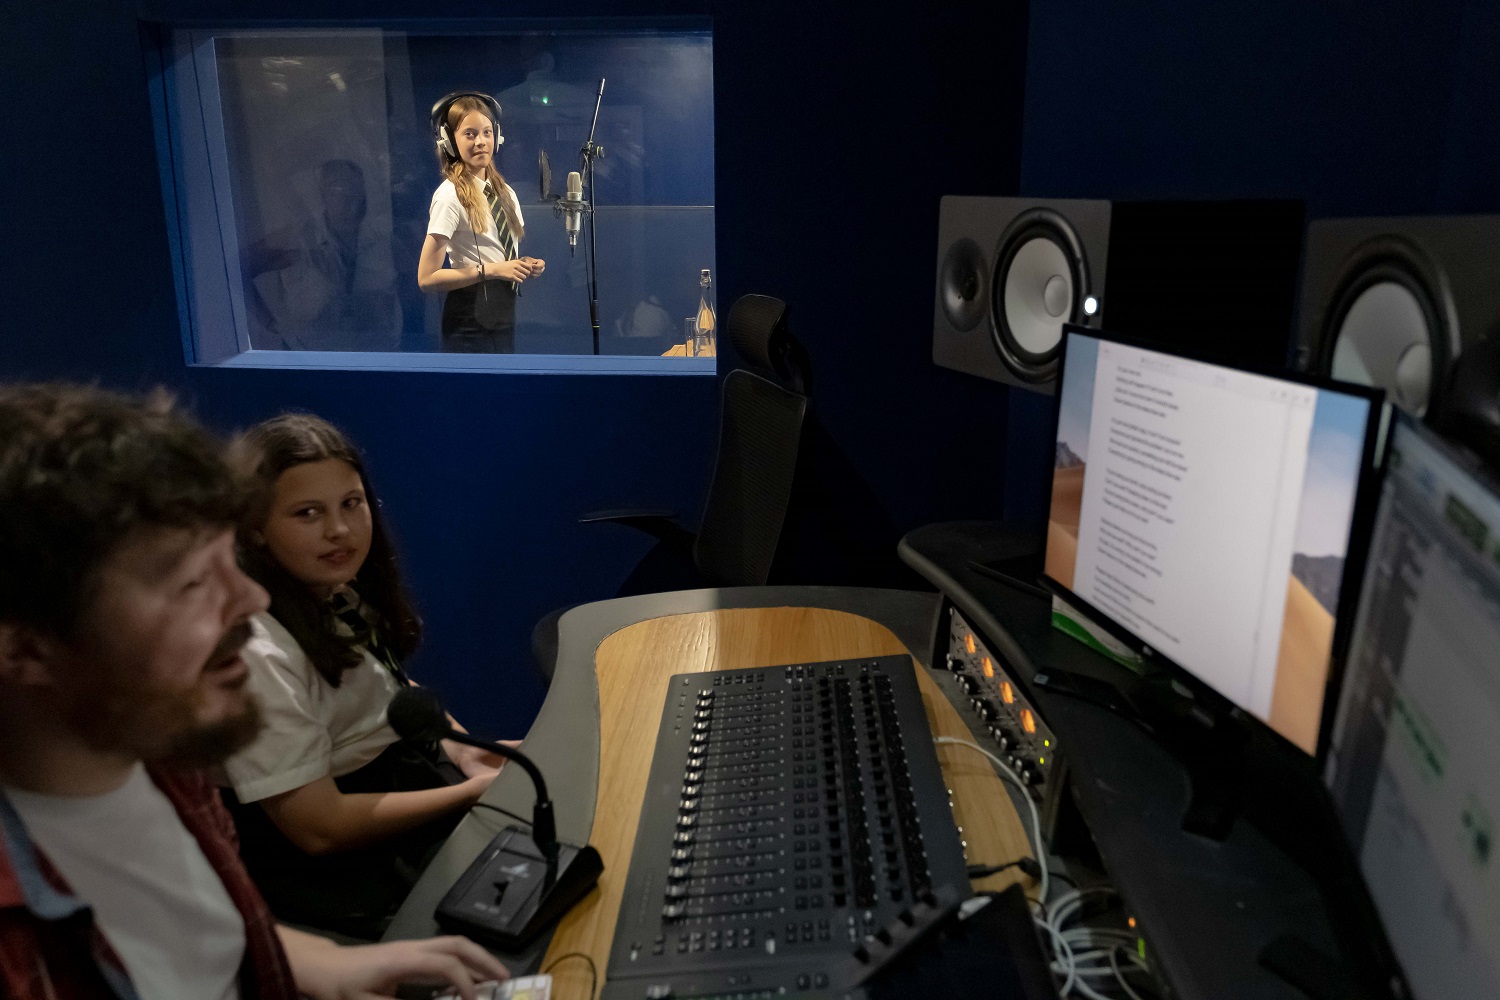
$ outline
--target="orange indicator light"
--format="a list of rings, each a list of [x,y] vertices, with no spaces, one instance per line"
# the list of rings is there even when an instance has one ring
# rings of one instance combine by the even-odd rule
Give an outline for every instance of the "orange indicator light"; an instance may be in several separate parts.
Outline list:
[[[1133,916],[1128,918],[1128,927],[1133,930],[1136,928],[1136,920]]]
[[[973,634],[965,635],[964,644],[967,653],[972,654],[976,652],[976,642]]]
[[[1036,724],[1034,716],[1031,710],[1022,708],[1020,715],[1023,730],[1028,734],[1034,734],[1036,731]]]
[[[1002,681],[1000,687],[1000,691],[1002,702],[1008,705],[1014,703],[1015,697],[1013,687],[1009,681]]]
[[[992,661],[989,657],[984,657],[981,662],[982,672],[986,678],[993,678],[994,674],[994,669]]]

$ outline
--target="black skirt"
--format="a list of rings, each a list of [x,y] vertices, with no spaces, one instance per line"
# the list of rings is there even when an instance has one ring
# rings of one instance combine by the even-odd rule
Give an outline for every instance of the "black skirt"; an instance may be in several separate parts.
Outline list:
[[[221,793],[236,823],[243,862],[277,919],[371,941],[379,938],[423,870],[463,816],[461,809],[373,846],[314,857],[302,851],[281,832],[259,803],[241,804],[231,789]],[[334,781],[344,794],[410,791],[441,787],[462,782],[462,773],[437,746],[424,746],[399,740],[363,767]]]
[[[488,280],[478,284],[454,290],[445,297],[441,326],[443,351],[465,353],[514,353],[515,313],[517,293],[511,282],[500,280]]]

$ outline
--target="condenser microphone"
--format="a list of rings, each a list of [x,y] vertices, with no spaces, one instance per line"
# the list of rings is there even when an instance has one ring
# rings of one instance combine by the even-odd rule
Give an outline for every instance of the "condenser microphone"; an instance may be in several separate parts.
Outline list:
[[[560,202],[565,216],[565,224],[570,248],[575,248],[585,207],[585,203],[582,196],[582,181],[580,172],[572,171],[567,174],[567,192]]]
[[[439,924],[450,930],[494,943],[507,950],[521,949],[552,921],[556,920],[595,885],[604,866],[595,848],[558,843],[552,806],[541,771],[523,752],[507,746],[478,739],[452,728],[438,695],[426,689],[412,686],[399,689],[388,706],[387,719],[393,730],[404,739],[426,743],[446,739],[487,750],[514,761],[526,771],[536,791],[531,833],[511,825],[496,835],[444,897],[434,914]]]

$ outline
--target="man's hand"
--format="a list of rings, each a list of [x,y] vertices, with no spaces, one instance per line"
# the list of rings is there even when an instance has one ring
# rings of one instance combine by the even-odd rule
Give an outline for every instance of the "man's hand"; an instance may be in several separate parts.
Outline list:
[[[390,1000],[401,983],[447,984],[455,988],[462,1000],[476,1000],[475,985],[481,982],[510,978],[507,969],[483,948],[465,938],[454,936],[357,946],[341,946],[313,935],[278,926],[299,992],[314,1000]]]

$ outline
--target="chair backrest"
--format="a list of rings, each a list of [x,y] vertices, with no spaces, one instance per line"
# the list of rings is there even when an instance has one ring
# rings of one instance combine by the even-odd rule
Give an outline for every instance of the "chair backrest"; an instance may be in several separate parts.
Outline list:
[[[787,306],[783,301],[769,296],[748,293],[736,300],[723,324],[736,352],[749,367],[807,398],[812,396],[810,360],[802,345],[789,331],[787,321]]]
[[[767,581],[786,517],[808,403],[807,397],[746,369],[736,369],[728,374],[722,388],[719,448],[702,521],[692,550],[697,571],[713,586],[760,586]]]

